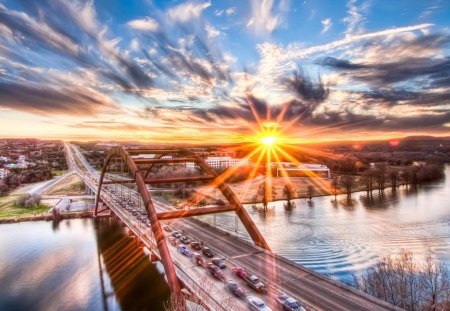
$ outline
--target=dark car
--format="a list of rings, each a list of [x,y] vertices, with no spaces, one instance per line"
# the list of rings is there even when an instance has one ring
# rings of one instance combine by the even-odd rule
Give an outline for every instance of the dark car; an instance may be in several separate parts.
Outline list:
[[[229,281],[226,281],[226,288],[236,296],[241,298],[245,297],[245,293],[244,292],[239,286],[237,283],[231,280],[227,280]]]
[[[216,278],[220,280],[225,280],[225,278],[220,268],[216,267],[214,264],[208,263],[206,267],[210,274],[214,276]]]
[[[204,266],[202,267],[206,266],[206,262],[204,258],[202,257],[203,256],[197,253],[194,253],[193,255],[193,259],[195,263],[199,266]]]
[[[181,233],[177,231],[173,231],[172,233],[173,237],[178,238],[179,238],[183,235]]]
[[[167,232],[172,232],[173,231],[171,227],[167,225],[166,225],[162,228]]]
[[[195,250],[201,250],[202,248],[201,244],[198,242],[195,241],[191,242],[191,247]]]
[[[192,240],[187,236],[183,236],[180,238],[180,242],[184,244],[190,244]]]
[[[212,263],[221,269],[225,269],[226,267],[224,260],[225,259],[219,258],[214,258],[210,261],[212,261]]]
[[[210,248],[206,247],[203,247],[202,252],[205,256],[209,258],[214,257],[214,253],[213,252]]]

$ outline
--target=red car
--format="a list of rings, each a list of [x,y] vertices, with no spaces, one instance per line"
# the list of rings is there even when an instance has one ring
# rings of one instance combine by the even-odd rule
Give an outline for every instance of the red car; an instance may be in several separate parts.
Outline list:
[[[195,263],[199,266],[203,266],[204,267],[206,266],[206,262],[204,258],[199,254],[198,253],[194,253],[193,255],[193,259]]]
[[[168,240],[171,245],[176,246],[177,244],[177,240],[173,237],[169,237]]]
[[[244,268],[240,267],[232,267],[231,271],[239,277],[245,280],[249,275],[249,274]]]
[[[195,250],[201,250],[202,248],[201,244],[198,242],[195,241],[191,242],[191,247]]]

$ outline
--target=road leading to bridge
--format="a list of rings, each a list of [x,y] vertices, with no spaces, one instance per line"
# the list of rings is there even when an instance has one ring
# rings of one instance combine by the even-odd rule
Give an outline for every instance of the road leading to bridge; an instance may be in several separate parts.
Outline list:
[[[298,265],[293,262],[257,247],[235,237],[230,236],[222,231],[211,227],[195,219],[184,219],[172,221],[172,225],[185,233],[195,240],[203,242],[221,256],[227,259],[228,266],[238,265],[243,267],[265,280],[269,286],[269,291],[267,295],[255,294],[239,279],[228,271],[225,278],[234,280],[251,295],[258,296],[268,304],[273,310],[277,310],[275,298],[279,293],[288,293],[306,304],[309,309],[337,311],[349,310],[354,311],[401,310],[395,307],[312,271]],[[232,301],[228,309],[241,310],[247,306],[245,301],[231,296],[229,292],[224,290],[223,283],[212,279],[203,268],[193,267],[192,262],[169,245],[171,254],[181,279],[187,275],[191,281],[197,282],[198,287],[204,286],[205,276],[210,278],[213,286],[211,295],[216,304],[228,300]],[[105,191],[102,197],[129,228],[146,243],[151,247],[151,238],[146,238],[151,232],[133,216],[114,201],[115,197],[111,192]],[[86,183],[96,183],[98,174],[89,175],[90,170],[86,167],[87,173],[82,175]],[[158,211],[163,211],[174,208],[153,199],[154,204]],[[134,191],[130,193],[134,202],[139,202],[138,194]],[[84,165],[86,161],[79,151],[75,154]]]

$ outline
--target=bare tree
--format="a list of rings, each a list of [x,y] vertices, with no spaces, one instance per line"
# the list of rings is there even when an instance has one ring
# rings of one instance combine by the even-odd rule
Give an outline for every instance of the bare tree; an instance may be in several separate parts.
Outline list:
[[[341,181],[343,188],[344,188],[348,198],[352,197],[351,196],[352,191],[354,182],[354,180],[353,176],[347,175],[342,178],[341,177]]]
[[[337,199],[337,191],[339,187],[339,180],[337,176],[333,177],[333,178],[331,182],[331,186],[333,187],[333,193],[335,198],[335,202]]]
[[[391,181],[391,186],[393,191],[397,188],[397,184],[398,176],[399,176],[397,170],[393,169],[391,169],[389,173],[389,174]]]
[[[422,265],[417,262],[410,251],[403,250],[398,256],[391,256],[384,258],[360,276],[355,278],[356,287],[374,296],[404,309],[411,311],[421,310],[438,311],[444,311],[449,310],[450,302],[450,286],[449,273],[445,265],[437,262],[430,254]]]
[[[295,197],[295,191],[292,185],[293,184],[285,184],[283,191],[287,201],[287,207],[292,207],[292,203],[291,200],[294,195]]]
[[[315,189],[314,188],[312,185],[308,185],[307,190],[307,194],[309,198],[309,202],[313,201],[312,200],[312,199],[314,192]]]

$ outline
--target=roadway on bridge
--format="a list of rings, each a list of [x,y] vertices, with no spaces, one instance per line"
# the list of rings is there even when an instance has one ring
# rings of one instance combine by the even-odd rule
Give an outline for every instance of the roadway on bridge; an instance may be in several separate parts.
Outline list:
[[[198,241],[202,241],[221,256],[226,258],[229,267],[236,265],[244,267],[269,282],[269,291],[268,295],[257,294],[244,285],[242,281],[228,271],[226,273],[227,279],[234,279],[249,294],[260,297],[274,310],[278,309],[275,302],[274,297],[281,292],[287,292],[314,309],[335,311],[348,310],[396,310],[396,308],[366,295],[360,292],[351,290],[344,285],[330,280],[292,262],[269,253],[246,242],[230,236],[221,231],[209,227],[194,219],[181,219],[176,221],[174,226]],[[192,261],[175,250],[170,244],[171,254],[177,267],[194,279],[200,286],[206,276],[212,280],[213,288],[213,298],[220,303],[224,301],[224,297],[228,297],[232,302],[232,309],[241,310],[246,307],[246,302],[232,296],[229,292],[224,290],[223,284],[209,276],[204,268],[193,267]],[[124,209],[116,206],[115,210],[122,214],[121,218],[132,225],[144,228],[142,224]],[[154,204],[158,211],[162,211],[172,208],[154,199]],[[97,180],[98,172],[91,177],[83,175],[85,181],[91,183]],[[132,201],[138,202],[137,194],[133,190]],[[92,173],[92,168],[87,165],[87,171]],[[145,234],[151,234],[151,230],[146,229]],[[77,152],[76,157],[82,157],[81,153]],[[87,163],[83,156],[82,164]],[[111,200],[110,193],[105,196]],[[116,205],[112,201],[110,205]]]

